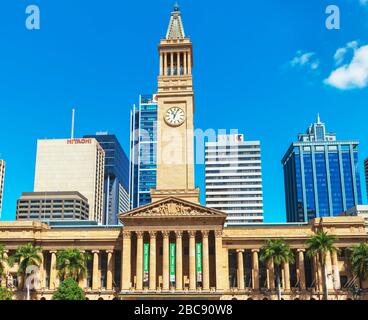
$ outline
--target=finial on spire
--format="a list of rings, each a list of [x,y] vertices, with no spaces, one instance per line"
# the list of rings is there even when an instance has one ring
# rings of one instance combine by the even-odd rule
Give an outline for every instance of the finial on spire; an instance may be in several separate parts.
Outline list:
[[[178,3],[178,1],[176,1],[174,5],[174,11],[176,12],[180,11],[180,7]]]

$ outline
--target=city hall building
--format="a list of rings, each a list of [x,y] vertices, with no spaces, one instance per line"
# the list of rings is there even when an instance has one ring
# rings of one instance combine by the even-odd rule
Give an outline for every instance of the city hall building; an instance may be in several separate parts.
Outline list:
[[[282,238],[289,244],[295,255],[295,263],[282,265],[282,291],[284,300],[305,299],[321,299],[323,294],[323,277],[321,261],[317,256],[309,257],[306,253],[306,240],[320,229],[336,236],[339,253],[327,255],[328,285],[331,300],[354,298],[351,288],[354,280],[349,264],[349,248],[367,240],[364,219],[359,217],[330,217],[316,218],[308,223],[237,226],[225,227],[226,214],[213,208],[204,207],[199,204],[199,192],[194,183],[194,141],[193,137],[194,97],[192,74],[193,58],[192,43],[185,35],[179,7],[174,7],[166,37],[159,44],[160,63],[157,98],[157,179],[156,188],[151,190],[152,203],[118,215],[123,226],[109,227],[87,224],[83,222],[64,224],[23,221],[0,223],[0,243],[6,246],[10,256],[19,245],[30,243],[43,249],[43,261],[40,266],[39,280],[31,298],[49,300],[60,282],[56,266],[56,255],[59,250],[74,247],[91,254],[92,259],[88,264],[88,276],[80,281],[80,286],[85,289],[87,297],[92,300],[133,299],[202,299],[217,300],[276,299],[274,264],[260,261],[260,251],[266,240]],[[20,283],[17,279],[17,266],[7,270],[9,278],[16,287]],[[20,289],[16,293],[19,300],[25,297],[25,291]],[[174,151],[171,146],[169,137],[177,137]]]

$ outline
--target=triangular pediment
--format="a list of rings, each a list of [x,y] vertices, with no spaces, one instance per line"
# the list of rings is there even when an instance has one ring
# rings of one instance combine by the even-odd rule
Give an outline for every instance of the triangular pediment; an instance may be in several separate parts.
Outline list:
[[[226,214],[220,211],[202,206],[201,205],[184,200],[174,197],[170,197],[160,201],[138,208],[126,213],[120,215],[119,217],[122,222],[126,219],[134,218],[166,218],[164,217],[173,218],[188,217],[219,218],[226,219]]]

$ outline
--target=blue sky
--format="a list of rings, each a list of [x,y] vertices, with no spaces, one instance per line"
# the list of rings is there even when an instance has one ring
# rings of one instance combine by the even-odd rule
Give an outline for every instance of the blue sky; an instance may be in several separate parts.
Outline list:
[[[261,140],[263,165],[265,222],[282,222],[286,220],[282,167],[280,161],[291,142],[315,120],[318,112],[330,131],[336,132],[339,139],[360,139],[361,178],[363,183],[363,159],[368,156],[367,123],[368,82],[366,78],[368,56],[365,45],[368,45],[368,2],[361,0],[334,0],[341,10],[341,30],[329,30],[325,27],[326,7],[332,2],[321,0],[207,1],[181,0],[180,4],[186,32],[194,43],[194,75],[196,98],[196,127],[203,129],[238,129],[245,134],[247,140]],[[3,215],[4,220],[14,219],[16,200],[22,192],[33,190],[36,144],[36,139],[51,138],[66,138],[70,132],[71,108],[77,108],[76,135],[80,136],[98,131],[108,131],[117,135],[127,152],[129,143],[129,115],[131,106],[138,101],[138,94],[155,92],[158,69],[157,43],[165,35],[173,0],[138,1],[32,0],[3,0],[1,4],[0,35],[0,158],[7,160]],[[25,28],[25,8],[31,4],[37,4],[41,11],[41,30],[30,31]],[[203,166],[198,166],[196,179],[203,192]]]

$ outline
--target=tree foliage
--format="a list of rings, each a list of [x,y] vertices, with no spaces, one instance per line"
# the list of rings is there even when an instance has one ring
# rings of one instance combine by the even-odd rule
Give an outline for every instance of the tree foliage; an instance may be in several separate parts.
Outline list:
[[[86,277],[87,273],[87,262],[89,259],[89,255],[82,253],[79,249],[73,248],[67,248],[69,249],[62,250],[57,253],[57,262],[56,262],[60,277],[63,279],[71,278],[77,281],[81,278]]]
[[[12,300],[13,296],[13,292],[9,289],[8,288],[0,287],[0,301],[11,300]]]
[[[67,278],[67,279],[63,281],[57,290],[54,294],[52,299],[55,300],[75,300],[73,301],[82,300],[86,300],[84,292],[79,286],[77,282],[73,279],[71,278]]]

